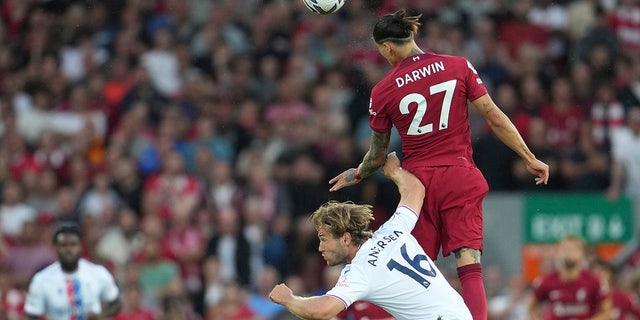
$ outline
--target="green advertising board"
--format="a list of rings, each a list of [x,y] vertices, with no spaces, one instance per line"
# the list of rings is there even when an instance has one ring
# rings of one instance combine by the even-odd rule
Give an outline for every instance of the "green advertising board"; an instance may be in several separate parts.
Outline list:
[[[631,239],[634,230],[632,202],[627,198],[622,198],[616,201],[610,201],[601,194],[548,194],[530,194],[525,197],[524,213],[524,229],[525,243],[548,243],[555,242],[564,236],[571,234],[581,236],[589,243],[616,243],[625,242]]]

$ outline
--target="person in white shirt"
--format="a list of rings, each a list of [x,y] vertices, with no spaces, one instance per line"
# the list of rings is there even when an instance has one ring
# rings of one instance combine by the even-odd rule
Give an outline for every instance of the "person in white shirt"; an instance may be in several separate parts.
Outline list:
[[[395,214],[375,232],[369,231],[368,226],[373,219],[371,206],[344,202],[331,201],[323,205],[312,214],[311,218],[317,230],[320,241],[319,250],[330,267],[346,263],[337,284],[323,296],[304,297],[296,296],[284,283],[274,287],[269,296],[275,302],[281,304],[294,314],[305,319],[330,319],[359,299],[369,301],[381,307],[398,319],[472,319],[471,314],[460,295],[450,285],[444,276],[410,233],[417,221],[424,197],[425,189],[421,182],[412,174],[401,168],[400,162],[394,152],[388,156],[382,172],[397,185],[401,198]]]
[[[81,236],[80,231],[75,225],[63,225],[54,232],[54,243],[59,260],[48,266],[34,275],[30,283],[28,293],[24,307],[26,319],[40,319],[43,315],[49,320],[84,320],[103,319],[116,315],[121,308],[120,293],[113,277],[105,267],[93,263],[81,258]]]
[[[607,196],[611,199],[617,199],[622,195],[626,195],[633,199],[640,199],[640,107],[634,106],[627,110],[626,119],[627,123],[625,127],[618,130],[613,133],[611,142],[612,146],[612,164],[610,185],[607,191]]]

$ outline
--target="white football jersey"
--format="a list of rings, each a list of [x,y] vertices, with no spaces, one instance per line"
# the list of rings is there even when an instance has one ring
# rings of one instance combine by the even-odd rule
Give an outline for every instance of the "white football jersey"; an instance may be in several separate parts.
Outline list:
[[[90,312],[98,314],[102,311],[101,303],[114,301],[119,295],[119,290],[112,275],[105,267],[80,259],[78,263],[78,270],[72,274],[64,273],[58,261],[54,263],[34,275],[29,287],[28,294],[24,307],[26,314],[37,316],[46,315],[47,320],[81,320],[86,318],[86,314]]]
[[[399,206],[394,215],[375,232],[372,238],[363,244],[350,264],[345,266],[337,283],[327,294],[340,300],[348,307],[357,300],[364,300],[377,304],[398,319],[419,320],[434,320],[440,317],[444,320],[455,319],[472,320],[471,315],[461,296],[450,285],[446,279],[411,234],[418,217],[417,213],[405,206]]]

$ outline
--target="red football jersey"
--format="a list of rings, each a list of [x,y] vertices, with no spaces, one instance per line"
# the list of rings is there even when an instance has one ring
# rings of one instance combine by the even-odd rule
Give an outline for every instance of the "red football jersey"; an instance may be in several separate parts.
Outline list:
[[[394,125],[402,138],[403,166],[409,169],[424,166],[440,166],[447,165],[474,166],[472,156],[468,115],[468,100],[472,101],[486,94],[487,90],[474,68],[465,58],[431,53],[426,53],[408,57],[389,72],[372,90],[369,110],[371,128],[377,132],[389,132]]]
[[[601,302],[606,298],[605,294],[601,291],[600,281],[596,274],[588,270],[583,270],[576,279],[568,281],[561,279],[559,273],[555,271],[545,275],[538,279],[534,283],[534,295],[541,303],[545,304],[543,315],[543,319],[548,320],[573,319],[589,319],[598,312]]]
[[[612,319],[616,320],[635,319],[640,319],[640,311],[635,307],[633,299],[630,293],[624,291],[618,288],[612,288],[614,289],[610,292],[610,296],[612,300],[613,308],[613,312]]]

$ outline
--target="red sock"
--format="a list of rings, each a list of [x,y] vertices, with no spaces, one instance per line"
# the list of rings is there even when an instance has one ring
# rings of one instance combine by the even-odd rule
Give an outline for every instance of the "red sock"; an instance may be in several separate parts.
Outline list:
[[[482,267],[480,263],[476,263],[463,266],[457,268],[457,272],[462,288],[462,296],[472,315],[474,320],[486,320],[488,316],[486,296],[482,276]]]

